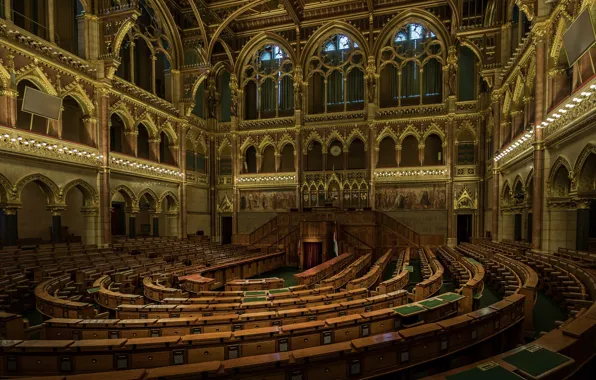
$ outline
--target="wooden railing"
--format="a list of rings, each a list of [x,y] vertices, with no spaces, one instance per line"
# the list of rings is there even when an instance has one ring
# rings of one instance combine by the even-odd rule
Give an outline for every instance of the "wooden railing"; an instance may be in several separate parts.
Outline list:
[[[386,214],[381,212],[376,212],[377,220],[377,225],[380,225],[392,231],[404,239],[412,243],[416,246],[420,246],[420,235],[412,229],[398,221]]]

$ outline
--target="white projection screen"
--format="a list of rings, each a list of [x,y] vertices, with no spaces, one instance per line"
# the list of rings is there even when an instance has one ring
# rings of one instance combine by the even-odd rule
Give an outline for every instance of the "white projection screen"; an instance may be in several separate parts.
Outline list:
[[[62,106],[62,99],[58,97],[47,94],[31,87],[26,86],[25,89],[22,107],[22,111],[53,120],[59,120]]]
[[[563,39],[563,43],[567,55],[569,66],[573,65],[582,57],[585,52],[593,46],[596,41],[596,34],[593,21],[590,15],[589,8],[581,13],[568,29],[564,32]]]

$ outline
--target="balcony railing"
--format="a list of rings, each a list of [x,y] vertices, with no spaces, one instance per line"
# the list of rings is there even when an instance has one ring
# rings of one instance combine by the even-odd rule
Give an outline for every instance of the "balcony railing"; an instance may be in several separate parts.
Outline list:
[[[478,175],[478,166],[474,165],[457,165],[455,168],[455,176],[458,177],[473,177]]]
[[[182,172],[176,167],[170,165],[162,164],[151,161],[119,153],[112,152],[110,155],[110,166],[111,168],[127,172],[154,177],[166,178],[167,179],[181,180],[182,176]]]
[[[376,182],[400,182],[423,181],[449,179],[449,171],[447,166],[422,166],[420,167],[396,168],[382,168],[374,170],[374,177]]]
[[[247,174],[242,174],[237,176],[236,183],[240,186],[245,186],[252,187],[256,186],[279,185],[295,185],[297,182],[297,177],[295,172],[285,172],[283,173],[269,173]]]
[[[61,161],[97,166],[101,164],[103,157],[97,148],[60,139],[53,137],[24,130],[5,127],[0,127],[0,150],[15,153],[22,154],[34,157],[57,159]]]

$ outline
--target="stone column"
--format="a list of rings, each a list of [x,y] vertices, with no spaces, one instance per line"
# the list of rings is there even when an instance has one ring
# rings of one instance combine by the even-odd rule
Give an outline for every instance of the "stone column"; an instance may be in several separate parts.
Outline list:
[[[136,157],[137,155],[137,142],[138,130],[133,130],[135,131],[125,131],[124,133],[126,146],[124,148],[124,153],[129,154]],[[109,126],[108,128],[108,135],[109,133]],[[108,140],[108,146],[109,144],[109,138]]]
[[[455,120],[451,119],[447,124],[447,139],[448,153],[446,157],[446,165],[448,169],[449,179],[446,184],[448,212],[447,221],[447,244],[452,247],[457,245],[456,228],[454,225],[454,191],[453,178],[455,174],[454,159],[454,138]]]
[[[186,160],[186,137],[187,127],[180,127],[179,130],[180,151],[178,153],[178,162],[180,169],[182,173],[182,181],[180,185],[180,237],[185,240],[187,236],[187,199]]]
[[[260,152],[257,152],[256,155],[256,173],[260,173],[261,172],[262,160],[262,156]]]
[[[151,82],[152,88],[152,93],[155,94],[156,94],[156,64],[157,58],[155,55],[151,55],[152,75],[152,84]]]
[[[63,241],[61,236],[62,230],[61,218],[62,212],[66,209],[63,207],[49,207],[48,209],[52,214],[52,230],[51,237],[52,243],[59,243]]]
[[[544,192],[544,153],[543,132],[541,128],[535,128],[534,155],[534,162],[532,210],[532,225],[533,229],[532,236],[532,245],[534,249],[540,250],[542,246],[543,214]],[[539,40],[536,46],[536,66],[535,115],[534,125],[538,126],[543,122],[546,112],[544,91],[545,93],[546,67],[547,63],[546,44],[545,40]]]
[[[96,131],[97,119],[89,116],[85,116],[82,120],[84,125],[85,131],[85,135],[83,141],[83,143],[93,146],[97,146],[97,136]]]
[[[0,89],[0,123],[8,127],[14,127],[16,124],[16,100],[18,96],[18,92],[8,88]]]
[[[97,222],[99,214],[99,207],[84,207],[80,210],[84,217],[84,225],[85,223],[84,232],[82,239],[84,245],[89,245],[98,244],[100,236],[97,233],[102,231],[98,227]]]
[[[367,178],[369,185],[369,202],[368,204],[373,210],[375,206],[375,184],[374,171],[376,167],[378,154],[378,147],[376,144],[376,128],[374,123],[370,119],[370,112],[369,112],[368,135],[368,153]],[[374,118],[376,111],[374,103],[369,104],[369,111],[375,111],[372,115],[373,119]],[[343,189],[343,186],[340,187]]]
[[[303,167],[302,138],[299,126],[297,127],[295,138],[294,163],[296,172],[297,187],[296,190],[297,207],[299,211],[303,211],[303,198],[302,194],[303,174],[304,170]]]
[[[47,19],[48,17],[47,24],[47,34],[48,32],[47,38],[50,42],[54,44],[56,43],[55,38],[55,23],[54,14],[57,10],[55,6],[55,0],[47,0]]]
[[[152,138],[154,139],[149,139],[149,160],[157,162],[161,162],[160,152],[160,148],[159,150],[161,139],[159,138]]]
[[[17,211],[20,206],[7,206],[3,208],[5,220],[5,227],[4,246],[12,246],[17,244],[18,238],[18,230],[17,215]]]
[[[169,212],[167,213],[166,214],[166,236],[178,236],[178,221],[179,217],[178,212]]]
[[[419,144],[418,146],[419,152],[418,150],[419,156],[419,158],[418,156],[420,166],[423,166],[424,164],[424,150],[425,146],[423,142],[422,144]]]
[[[499,208],[500,194],[500,182],[498,166],[498,162],[493,160],[492,188],[493,196],[491,208],[492,208],[491,215],[492,220],[491,225],[491,236],[493,241],[498,241],[498,234],[499,230],[498,225],[500,212]],[[500,97],[498,93],[493,93],[492,100],[493,124],[493,146],[494,152],[500,151],[501,146],[500,133]]]
[[[99,212],[100,224],[98,240],[98,244],[104,246],[111,243],[111,208],[110,185],[109,150],[109,93],[107,89],[101,88],[98,93],[99,97],[99,124],[100,130],[98,143],[100,151],[103,156],[98,174],[99,200]]]
[[[136,238],[136,217],[137,211],[129,211],[128,214],[129,219],[128,228],[129,226],[128,236],[131,238]]]
[[[130,41],[130,50],[129,48],[130,54],[130,66],[129,70],[130,74],[130,82],[134,84],[135,84],[135,69],[134,71],[135,63],[135,45],[134,41]]]
[[[4,1],[4,14],[7,21],[12,22],[12,16],[11,1]]]
[[[398,167],[402,166],[401,165],[401,153],[402,147],[400,143],[396,144],[396,162]]]
[[[590,213],[589,202],[582,202],[584,201],[578,203],[577,214],[576,237],[576,249],[583,251],[588,251],[589,245],[590,218]]]
[[[157,213],[155,213],[150,216],[152,221],[152,236],[155,237],[159,237],[159,214]]]
[[[274,156],[275,162],[275,171],[276,173],[280,172],[280,169],[281,155],[279,152],[275,152]]]
[[[209,147],[210,154],[209,152],[209,190],[210,188],[209,200],[210,208],[209,206],[210,216],[210,236],[215,238],[216,228],[217,206],[217,194],[216,190],[217,178],[217,157],[216,153],[215,140],[213,134],[209,138],[210,142]]]

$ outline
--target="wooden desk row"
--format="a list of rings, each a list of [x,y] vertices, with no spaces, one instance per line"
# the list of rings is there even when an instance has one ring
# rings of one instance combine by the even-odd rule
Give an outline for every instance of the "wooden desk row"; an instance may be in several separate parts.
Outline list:
[[[108,287],[112,281],[110,275],[104,275],[94,282],[93,288],[98,289],[95,298],[96,302],[101,306],[108,309],[115,310],[119,305],[124,304],[142,305],[145,301],[142,295],[129,294],[112,291]]]
[[[339,289],[346,285],[350,281],[356,277],[360,273],[371,264],[372,256],[371,252],[364,255],[356,259],[356,260],[341,271],[332,276],[321,281],[316,286],[324,287],[331,286],[335,289]]]
[[[253,291],[203,291],[197,294],[198,297],[188,298],[169,298],[162,300],[162,304],[208,304],[231,303],[242,303],[244,298],[251,298],[258,297],[263,298],[267,301],[272,301],[284,299],[293,299],[307,296],[322,295],[335,293],[335,289],[331,286],[323,288],[312,288],[308,289],[301,285],[292,287],[277,289]],[[363,290],[358,291],[363,292]]]
[[[341,271],[351,263],[354,259],[354,253],[351,252],[342,254],[317,266],[311,268],[301,273],[293,275],[301,286],[302,285],[311,286]]]
[[[284,280],[281,278],[265,278],[263,279],[238,279],[227,282],[225,286],[226,291],[243,291],[262,290],[279,289],[284,287]]]
[[[420,283],[417,284],[415,288],[415,300],[419,301],[427,298],[439,291],[443,283],[443,274],[444,270],[442,265],[436,257],[435,253],[428,247],[424,247],[423,251],[428,259],[428,263],[432,273],[432,275]],[[424,257],[422,254],[420,258]]]
[[[39,312],[47,317],[80,318],[92,318],[97,315],[97,311],[92,304],[88,303],[73,301],[59,298],[54,295],[58,290],[63,288],[63,286],[71,281],[69,276],[65,275],[57,278],[50,279],[41,283],[36,287],[34,292],[36,301],[36,306]]]
[[[392,278],[389,279],[380,283],[377,289],[378,293],[384,294],[402,289],[407,285],[409,281],[410,257],[410,247],[406,247],[403,253],[398,254],[398,259],[396,267]]]
[[[521,310],[523,296],[515,295],[486,308],[457,317],[391,332],[361,337],[345,339],[345,331],[351,331],[351,321],[337,319],[334,333],[327,335],[319,332],[318,338],[313,335],[316,345],[309,338],[306,343],[302,336],[293,342],[290,331],[286,344],[273,341],[269,344],[251,345],[249,338],[239,339],[237,347],[227,347],[217,354],[192,343],[198,336],[118,340],[111,340],[94,343],[82,341],[49,341],[44,344],[29,341],[4,343],[0,357],[3,375],[19,374],[24,375],[61,375],[96,372],[114,370],[149,369],[149,378],[157,379],[178,378],[208,378],[281,380],[290,378],[297,379],[348,379],[367,378],[409,367],[416,364],[429,363],[438,358],[474,345],[498,334],[518,323],[523,317]],[[103,373],[104,378],[111,378],[112,373]],[[264,330],[260,333],[268,336],[268,331]]]
[[[249,278],[276,269],[285,265],[285,252],[276,252],[274,253],[256,256],[246,259],[215,266],[208,267],[190,276],[185,276],[178,279],[182,287],[187,291],[191,293],[198,293],[204,291],[208,291],[219,288],[228,282],[238,279],[242,279]]]
[[[222,314],[238,314],[264,312],[301,308],[333,304],[355,300],[369,298],[371,297],[366,289],[358,289],[356,290],[307,296],[297,298],[281,299],[269,301],[262,297],[247,297],[242,299],[243,303],[220,303],[186,304],[176,305],[176,304],[120,305],[117,312],[117,317],[121,319],[135,319],[153,316],[163,318],[181,316],[216,316]]]
[[[401,291],[394,294],[376,296],[331,304],[265,312],[238,314],[222,314],[211,316],[200,316],[181,310],[179,317],[161,317],[159,313],[149,315],[143,319],[130,319],[90,320],[58,318],[49,320],[44,323],[45,338],[50,339],[106,339],[113,335],[130,338],[143,337],[150,337],[153,330],[157,336],[166,335],[169,327],[176,326],[179,335],[184,335],[179,332],[183,330],[189,334],[197,331],[208,333],[287,325],[313,321],[319,321],[337,317],[376,311],[399,306],[407,303],[407,292]]]
[[[379,283],[382,278],[384,270],[388,264],[391,260],[393,253],[394,249],[388,249],[386,253],[380,257],[365,275],[358,278],[352,280],[347,284],[346,289],[350,290],[352,289],[365,288],[369,289]]]

